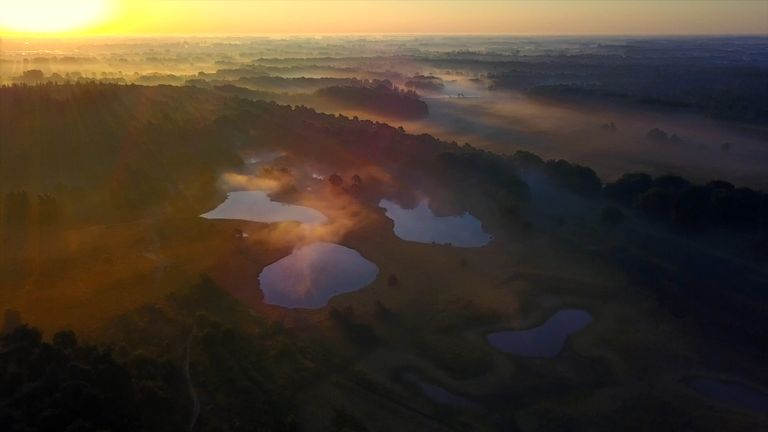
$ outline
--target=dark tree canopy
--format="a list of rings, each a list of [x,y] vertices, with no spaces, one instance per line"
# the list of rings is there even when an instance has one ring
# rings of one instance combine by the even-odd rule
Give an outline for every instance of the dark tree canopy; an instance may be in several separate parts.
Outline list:
[[[177,401],[182,400],[184,388],[179,381],[180,372],[174,365],[147,358],[139,369],[120,364],[113,358],[110,349],[79,345],[73,332],[61,332],[54,335],[52,344],[43,341],[41,332],[22,324],[0,338],[0,431],[94,431],[103,430],[132,432],[139,430],[153,431],[176,430],[183,427],[182,417],[177,417]]]
[[[551,160],[546,162],[545,169],[549,176],[561,187],[582,196],[591,197],[597,196],[600,192],[602,188],[602,182],[597,175],[591,168],[563,160]]]
[[[342,186],[344,182],[342,178],[342,177],[337,174],[333,173],[328,179],[329,183],[333,186],[337,188],[341,187]]]
[[[719,180],[711,181],[703,185],[697,185],[679,176],[667,175],[654,178],[642,173],[630,173],[623,176],[614,182],[606,184],[603,192],[605,197],[618,203],[635,208],[652,218],[684,228],[701,228],[710,225],[742,230],[759,230],[768,226],[768,194],[747,188],[737,188],[731,183]]]
[[[604,190],[606,197],[626,205],[631,205],[638,195],[648,190],[651,186],[653,182],[651,175],[643,173],[627,173],[615,182],[606,184]]]
[[[610,225],[617,225],[623,223],[625,218],[624,214],[618,207],[611,205],[604,207],[601,214],[601,218],[604,223]]]

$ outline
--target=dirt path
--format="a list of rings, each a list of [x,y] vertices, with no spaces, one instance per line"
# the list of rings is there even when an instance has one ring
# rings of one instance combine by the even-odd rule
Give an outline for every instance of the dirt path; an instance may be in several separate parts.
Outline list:
[[[186,355],[184,367],[184,372],[190,396],[192,400],[192,410],[190,415],[189,432],[193,431],[195,425],[200,412],[200,402],[196,391],[192,382],[190,370],[190,353],[192,340],[196,330],[196,326],[193,326],[187,341],[186,348]]]

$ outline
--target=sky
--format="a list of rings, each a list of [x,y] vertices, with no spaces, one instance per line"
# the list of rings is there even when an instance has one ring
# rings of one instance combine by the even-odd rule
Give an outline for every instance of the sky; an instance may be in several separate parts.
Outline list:
[[[492,1],[397,1],[345,0],[341,1],[199,0],[0,0],[0,34],[34,36],[129,35],[218,35],[275,34],[346,34],[365,33],[446,34],[590,35],[594,34],[639,35],[728,34],[768,34],[768,0],[736,1],[703,0],[691,1],[506,1],[502,0]]]

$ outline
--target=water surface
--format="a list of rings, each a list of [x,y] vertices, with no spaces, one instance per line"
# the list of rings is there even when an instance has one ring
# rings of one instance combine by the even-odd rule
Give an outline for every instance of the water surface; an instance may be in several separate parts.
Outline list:
[[[294,221],[307,224],[324,223],[328,219],[320,212],[311,208],[272,201],[265,191],[239,191],[229,193],[226,200],[215,209],[200,216],[210,219],[228,219],[270,223],[288,221]]]
[[[688,385],[700,394],[720,401],[726,404],[737,407],[760,412],[768,413],[768,394],[759,390],[737,382],[723,380],[703,377],[697,377],[689,380]]]
[[[416,208],[406,210],[390,200],[382,199],[378,205],[386,210],[386,216],[395,221],[394,228],[395,234],[400,238],[405,240],[426,243],[448,244],[460,247],[478,247],[488,244],[493,237],[483,231],[481,221],[468,213],[458,216],[437,217],[429,207],[427,200],[422,200]]]
[[[291,308],[321,308],[335,295],[357,290],[371,284],[376,278],[379,270],[376,265],[362,257],[357,251],[334,243],[319,242],[310,244],[294,250],[291,254],[264,268],[259,277],[260,284],[265,303]]]
[[[415,384],[428,399],[438,404],[456,407],[467,407],[475,405],[471,400],[454,394],[439,386],[426,382],[416,375],[410,373],[405,375],[405,379]]]
[[[537,327],[531,329],[495,332],[487,335],[487,340],[493,347],[510,354],[528,357],[538,357],[551,358],[557,356],[562,350],[570,334],[575,333],[585,328],[593,319],[588,312],[578,309],[565,309],[557,312],[544,323]]]

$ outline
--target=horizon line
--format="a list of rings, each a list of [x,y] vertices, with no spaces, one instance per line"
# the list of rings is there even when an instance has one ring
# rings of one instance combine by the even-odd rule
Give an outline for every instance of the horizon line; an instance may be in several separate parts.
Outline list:
[[[319,32],[272,32],[270,33],[174,33],[140,34],[131,33],[119,34],[33,34],[18,33],[0,34],[0,40],[7,39],[103,39],[118,38],[191,38],[195,39],[214,38],[258,38],[293,37],[353,37],[357,36],[394,37],[426,37],[435,36],[448,37],[452,36],[459,37],[548,37],[557,38],[564,37],[573,38],[604,37],[609,38],[628,37],[651,38],[657,37],[674,38],[703,37],[768,37],[768,32],[764,33],[569,33],[450,33],[378,32],[349,32],[345,33]]]

